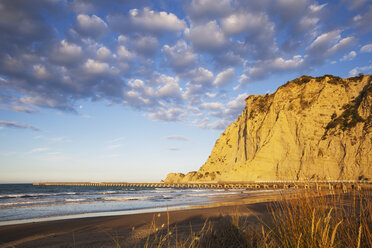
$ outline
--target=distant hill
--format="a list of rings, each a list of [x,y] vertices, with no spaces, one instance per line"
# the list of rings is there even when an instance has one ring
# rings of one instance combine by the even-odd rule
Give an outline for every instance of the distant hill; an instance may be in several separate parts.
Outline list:
[[[372,180],[372,75],[364,75],[345,79],[329,75],[319,77],[303,76],[288,82],[272,94],[260,95],[251,95],[246,100],[246,106],[239,118],[225,130],[217,141],[206,163],[196,172],[191,172],[185,175],[180,173],[170,173],[164,181],[169,182],[206,181],[240,181],[287,180]]]

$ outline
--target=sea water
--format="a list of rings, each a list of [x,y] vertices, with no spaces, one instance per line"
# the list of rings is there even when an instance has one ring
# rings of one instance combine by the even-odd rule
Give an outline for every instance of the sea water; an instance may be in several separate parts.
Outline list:
[[[25,184],[0,184],[0,225],[12,224],[46,220],[94,216],[159,211],[164,209],[177,207],[181,208],[196,205],[203,205],[211,203],[216,199],[220,199],[226,196],[240,193],[240,191],[234,190],[212,189],[182,189],[160,188],[141,188],[82,186],[52,186]]]

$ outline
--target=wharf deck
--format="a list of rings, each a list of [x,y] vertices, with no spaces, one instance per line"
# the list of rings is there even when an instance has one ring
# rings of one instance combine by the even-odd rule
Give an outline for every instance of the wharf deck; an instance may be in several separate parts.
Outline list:
[[[253,189],[257,190],[264,189],[314,189],[318,190],[325,189],[333,190],[340,189],[345,191],[354,189],[359,190],[363,188],[372,188],[372,182],[366,181],[263,181],[257,182],[198,182],[176,183],[139,183],[117,182],[55,182],[33,183],[33,185],[40,186],[73,186],[108,187],[135,188],[174,188],[185,189],[189,188],[210,189]]]

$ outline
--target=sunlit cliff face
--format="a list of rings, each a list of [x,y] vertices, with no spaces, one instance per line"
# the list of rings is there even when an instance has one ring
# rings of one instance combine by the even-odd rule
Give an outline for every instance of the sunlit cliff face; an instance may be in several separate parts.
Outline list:
[[[315,78],[304,76],[287,83],[281,87],[273,94],[249,96],[246,100],[246,108],[236,121],[225,130],[217,141],[206,163],[196,172],[192,172],[186,175],[178,174],[170,174],[165,181],[243,181],[266,180],[331,180],[343,179],[358,180],[372,177],[371,149],[372,125],[372,79],[370,75],[344,79],[327,75],[322,77]]]

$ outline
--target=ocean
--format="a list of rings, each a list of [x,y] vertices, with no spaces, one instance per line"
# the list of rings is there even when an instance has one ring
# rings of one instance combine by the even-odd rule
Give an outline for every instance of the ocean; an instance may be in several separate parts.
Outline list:
[[[47,220],[52,220],[96,216],[104,216],[122,214],[127,214],[160,211],[164,211],[168,208],[170,209],[209,204],[228,196],[239,194],[242,190],[204,189],[180,189],[158,188],[134,188],[112,187],[80,186],[49,186],[26,184],[0,184],[0,225],[5,225],[23,223]]]

